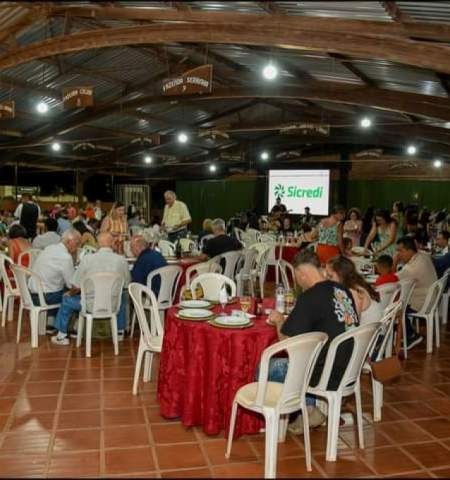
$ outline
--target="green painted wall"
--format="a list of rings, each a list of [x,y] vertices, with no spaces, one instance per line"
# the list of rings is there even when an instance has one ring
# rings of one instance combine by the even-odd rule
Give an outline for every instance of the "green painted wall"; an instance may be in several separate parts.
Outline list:
[[[203,219],[219,217],[227,219],[239,211],[255,207],[259,214],[266,213],[266,180],[262,178],[252,180],[238,180],[228,181],[224,180],[198,181],[176,181],[176,188],[177,196],[188,205],[193,219],[193,230],[197,231],[201,226]],[[349,184],[347,193],[348,197],[347,207],[356,206],[364,210],[368,205],[372,204],[380,208],[384,207],[390,208],[395,200],[402,200],[405,204],[414,203],[427,206],[431,209],[440,209],[445,207],[450,211],[450,180],[438,182],[428,181],[393,181],[389,180],[381,181],[351,180]],[[331,181],[330,204],[341,203],[337,197],[337,181]]]

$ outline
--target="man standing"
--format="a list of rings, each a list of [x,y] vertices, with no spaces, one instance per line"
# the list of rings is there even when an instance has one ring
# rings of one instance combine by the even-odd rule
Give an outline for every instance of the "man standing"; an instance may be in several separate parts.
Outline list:
[[[67,345],[70,343],[67,337],[68,327],[70,319],[73,313],[81,311],[81,304],[80,287],[84,279],[88,276],[95,273],[118,273],[124,278],[124,289],[128,286],[130,276],[128,264],[124,257],[113,252],[112,247],[114,239],[110,233],[106,232],[99,234],[98,239],[99,250],[95,253],[84,257],[81,261],[77,271],[72,280],[72,288],[64,294],[61,306],[58,312],[55,322],[55,326],[58,330],[58,334],[51,338],[52,343],[59,345]],[[122,295],[117,321],[118,325],[118,333],[119,339],[123,339],[126,320],[125,312],[126,296]]]
[[[270,213],[272,214],[276,213],[283,214],[287,212],[287,209],[285,205],[281,203],[281,198],[279,197],[276,198],[276,203],[272,208]]]
[[[32,244],[33,248],[41,249],[45,249],[49,245],[60,243],[61,239],[57,232],[58,224],[56,220],[50,217],[45,220],[46,233],[41,234],[34,238]]]
[[[27,237],[33,239],[36,235],[37,225],[38,219],[41,213],[40,208],[37,204],[33,202],[30,195],[25,192],[22,196],[22,203],[18,205],[13,215],[18,219],[20,224],[26,229],[27,233]]]
[[[145,285],[147,284],[147,278],[150,273],[155,270],[162,267],[167,266],[167,262],[160,252],[149,248],[149,244],[142,235],[137,235],[132,237],[130,244],[130,248],[133,255],[136,259],[136,261],[131,272],[131,277],[132,281]],[[160,276],[157,276],[153,281],[151,287],[156,296],[158,296],[161,282]]]
[[[162,225],[168,233],[169,241],[174,242],[181,238],[185,238],[187,234],[187,227],[192,221],[189,211],[185,203],[178,200],[174,191],[166,191],[164,194],[165,204]]]
[[[237,239],[226,234],[225,229],[226,229],[225,220],[219,218],[212,220],[212,232],[215,237],[205,242],[202,253],[199,258],[204,261],[208,259],[227,252],[234,251],[242,249],[242,244]]]

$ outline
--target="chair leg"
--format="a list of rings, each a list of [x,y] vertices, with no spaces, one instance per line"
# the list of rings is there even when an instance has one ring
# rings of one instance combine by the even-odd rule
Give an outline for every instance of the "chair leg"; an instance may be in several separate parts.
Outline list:
[[[153,356],[153,352],[149,351],[147,351],[145,356],[144,359],[144,376],[143,381],[148,383],[151,379],[151,373]]]
[[[227,442],[227,447],[225,455],[226,459],[230,457],[231,450],[233,438],[235,426],[237,416],[238,404],[236,401],[233,401],[231,414],[230,423]]]
[[[305,455],[306,465],[307,471],[312,471],[311,458],[311,446],[310,442],[309,419],[308,412],[305,402],[302,411],[303,424],[304,436],[304,443]]]
[[[38,346],[38,331],[39,315],[39,311],[33,309],[29,311],[30,315],[31,337],[31,347],[33,348],[37,348]]]
[[[434,314],[434,319],[436,338],[436,347],[439,348],[440,346],[440,322],[438,310],[436,307]]]
[[[134,374],[133,387],[132,391],[133,395],[137,395],[140,373],[142,363],[144,352],[140,345],[139,344],[138,354],[137,354],[135,370]]]
[[[80,314],[78,318],[77,337],[76,345],[78,349],[81,345],[83,335],[84,325],[84,316]]]
[[[329,397],[328,416],[328,431],[327,446],[326,461],[335,462],[337,455],[337,450],[338,436],[340,416],[341,406],[341,397],[336,394]]]
[[[118,316],[114,315],[111,318],[111,330],[112,338],[114,349],[114,355],[118,355],[119,352],[118,347],[118,338],[117,321],[117,317]]]
[[[4,295],[3,302],[2,321],[2,327],[5,327],[6,325],[6,320],[8,311],[9,303],[9,296],[7,292],[5,290]]]
[[[87,315],[86,318],[86,355],[87,357],[91,357],[91,347],[92,337],[93,323],[93,319],[91,315]]]
[[[425,317],[426,323],[426,349],[427,353],[432,353],[433,349],[433,338],[434,334],[433,321],[433,314],[432,314]]]
[[[16,296],[12,295],[9,297],[8,314],[8,322],[11,322],[13,319],[13,315],[15,303],[15,297]]]
[[[407,346],[406,327],[406,316],[407,315],[403,314],[402,321],[402,327],[403,345],[403,349],[404,359],[407,359]]]
[[[450,295],[449,293],[447,293],[443,295],[441,303],[442,305],[442,324],[445,325],[447,324],[448,318],[449,301]]]
[[[377,381],[372,377],[372,383],[373,405],[373,419],[375,423],[381,421],[382,416],[383,394],[383,384]]]
[[[17,328],[17,337],[16,339],[17,343],[20,343],[21,327],[22,323],[23,307],[22,303],[20,303],[19,310]]]
[[[364,449],[364,440],[363,423],[362,410],[361,393],[359,381],[354,394],[355,395],[356,411],[357,424],[358,432],[359,448]]]
[[[264,416],[266,420],[265,455],[265,478],[276,478],[277,455],[278,445],[278,437],[279,417],[273,413],[266,411]]]
[[[130,337],[133,338],[134,334],[135,325],[136,319],[136,312],[134,311],[133,310],[132,317],[130,332]]]
[[[280,443],[285,442],[289,420],[289,415],[282,415],[284,416],[280,416],[279,422],[278,437],[278,442]]]

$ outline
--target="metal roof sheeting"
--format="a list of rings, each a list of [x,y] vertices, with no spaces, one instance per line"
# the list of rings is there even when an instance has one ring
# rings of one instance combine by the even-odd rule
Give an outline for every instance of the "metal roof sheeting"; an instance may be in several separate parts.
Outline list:
[[[450,23],[450,2],[446,1],[435,2],[426,0],[428,1],[397,1],[396,3],[401,12],[411,17],[416,21],[427,22]]]

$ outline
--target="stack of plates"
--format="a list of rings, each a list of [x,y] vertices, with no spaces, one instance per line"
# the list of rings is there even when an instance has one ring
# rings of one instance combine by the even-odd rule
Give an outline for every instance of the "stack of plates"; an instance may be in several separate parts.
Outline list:
[[[204,300],[184,300],[179,303],[180,308],[188,308],[203,309],[207,309],[212,307],[212,303],[210,301]]]
[[[213,320],[209,321],[210,324],[217,327],[226,328],[243,328],[248,327],[254,324],[247,317],[239,316],[218,316]]]
[[[191,308],[187,309],[183,309],[178,312],[178,317],[185,320],[206,320],[210,319],[214,317],[214,313],[209,310],[204,309],[200,309]]]

